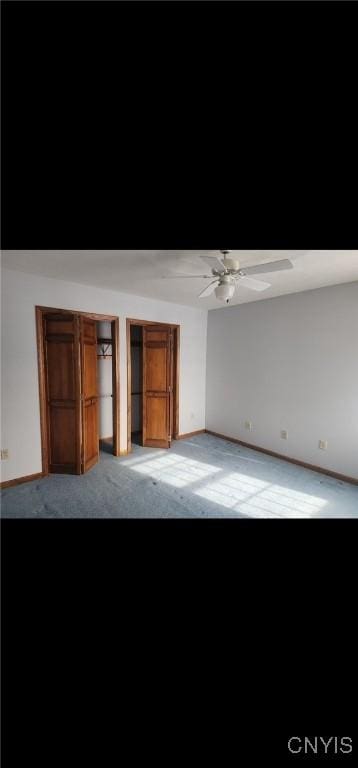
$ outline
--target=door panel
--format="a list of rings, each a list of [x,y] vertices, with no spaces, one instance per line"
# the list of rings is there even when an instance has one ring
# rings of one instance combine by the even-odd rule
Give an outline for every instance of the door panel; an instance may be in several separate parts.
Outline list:
[[[81,317],[81,321],[82,337],[84,341],[88,342],[97,343],[97,338],[96,321],[90,318],[85,317]]]
[[[63,334],[66,335],[73,332],[73,325],[75,318],[74,314],[69,316],[73,319],[65,319],[65,316],[61,314],[57,315],[52,314],[52,316],[46,315],[46,321],[47,333],[51,335],[52,334],[59,335]]]
[[[48,313],[44,318],[44,350],[46,374],[46,390],[48,421],[48,441],[49,471],[55,473],[62,473],[79,474],[81,470],[80,401],[79,335],[78,321],[75,315],[69,315],[65,317],[61,314]]]
[[[167,393],[168,389],[168,384],[166,371],[168,366],[169,348],[166,346],[159,348],[152,346],[153,342],[150,342],[150,351],[147,357],[149,363],[147,367],[146,387],[148,391]],[[147,350],[149,350],[149,346],[147,344]]]
[[[170,327],[148,325],[143,327],[143,446],[169,448],[171,441],[171,421],[170,417],[172,393],[171,380],[171,366],[172,332]]]
[[[82,472],[85,472],[98,462],[99,458],[98,408],[97,371],[97,350],[96,321],[85,317],[80,317],[80,336],[81,352],[82,374],[82,390],[81,394],[82,410]]]
[[[58,341],[54,337],[48,338],[47,351],[48,377],[48,387],[50,400],[75,400],[75,372],[73,363],[75,354],[73,341],[70,339],[67,341]]]
[[[168,439],[167,402],[167,398],[153,395],[154,396],[149,396],[150,400],[147,408],[146,431],[146,441],[162,441],[166,443]]]
[[[85,454],[84,471],[86,471],[96,463],[98,462],[99,456],[98,418],[98,404],[97,400],[88,400],[84,402],[84,417],[83,421],[84,427],[84,438]]]
[[[83,349],[83,395],[85,400],[98,397],[97,386],[97,353],[96,344],[84,342]]]
[[[70,467],[76,466],[76,422],[74,408],[63,403],[56,405],[50,405],[49,414],[49,426],[52,437],[51,446],[51,472],[70,472]]]
[[[158,331],[160,330],[154,330],[153,328],[147,327],[147,341],[148,343],[161,341],[166,343],[167,341],[168,331],[169,329]]]

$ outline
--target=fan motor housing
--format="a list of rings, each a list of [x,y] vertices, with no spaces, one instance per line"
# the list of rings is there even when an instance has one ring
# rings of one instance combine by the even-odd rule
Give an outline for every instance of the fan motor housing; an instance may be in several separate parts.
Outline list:
[[[225,256],[223,262],[226,269],[231,270],[235,272],[239,271],[240,267],[240,264],[238,260]]]

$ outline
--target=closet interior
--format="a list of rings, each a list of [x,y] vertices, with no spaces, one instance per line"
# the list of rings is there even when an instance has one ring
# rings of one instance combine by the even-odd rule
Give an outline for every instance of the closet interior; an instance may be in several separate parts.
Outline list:
[[[98,430],[100,449],[112,453],[113,451],[113,379],[112,372],[113,348],[111,322],[107,321],[99,321],[96,323],[97,341],[97,386],[98,396]]]
[[[130,331],[131,370],[131,442],[139,445],[143,445],[143,327],[136,325],[132,325]]]

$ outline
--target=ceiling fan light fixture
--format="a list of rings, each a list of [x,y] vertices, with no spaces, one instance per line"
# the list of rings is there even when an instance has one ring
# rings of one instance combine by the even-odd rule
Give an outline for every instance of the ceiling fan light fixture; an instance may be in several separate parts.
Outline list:
[[[224,303],[228,303],[233,296],[235,291],[235,285],[227,283],[220,283],[215,290],[216,298]]]

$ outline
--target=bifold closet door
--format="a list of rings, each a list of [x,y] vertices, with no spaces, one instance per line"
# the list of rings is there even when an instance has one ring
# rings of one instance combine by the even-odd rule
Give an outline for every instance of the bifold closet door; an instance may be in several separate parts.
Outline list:
[[[79,319],[80,327],[80,336],[82,385],[81,390],[82,420],[82,445],[81,468],[82,472],[85,472],[98,462],[99,456],[98,400],[97,365],[97,342],[96,321],[81,315]]]
[[[48,437],[49,473],[60,473],[81,474],[91,468],[99,459],[97,360],[96,322],[89,318],[73,314],[47,313],[44,317],[44,351],[45,355]]]
[[[79,324],[77,315],[48,313],[44,317],[44,346],[46,377],[49,472],[77,474],[81,474],[81,422],[80,389]]]
[[[169,448],[172,439],[171,426],[172,371],[172,331],[169,327],[157,325],[148,325],[143,327],[143,445],[149,447]]]

